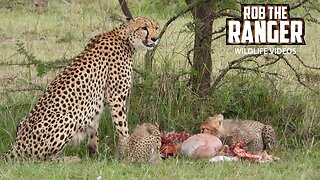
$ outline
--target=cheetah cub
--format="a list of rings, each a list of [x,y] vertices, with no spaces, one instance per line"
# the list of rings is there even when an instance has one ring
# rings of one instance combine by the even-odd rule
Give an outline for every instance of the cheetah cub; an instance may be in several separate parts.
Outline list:
[[[276,143],[276,137],[275,132],[272,126],[261,123],[257,121],[251,120],[240,120],[224,119],[223,115],[218,114],[211,117],[209,117],[202,123],[201,128],[201,133],[206,133],[217,136],[221,139],[224,144],[231,145],[235,144],[239,140],[243,142],[250,152],[255,153],[261,152],[263,150],[269,150],[274,148]]]
[[[127,152],[127,156],[130,162],[148,162],[153,163],[161,159],[160,154],[161,141],[160,132],[158,127],[150,123],[143,123],[143,124],[136,127],[131,135],[130,134]]]

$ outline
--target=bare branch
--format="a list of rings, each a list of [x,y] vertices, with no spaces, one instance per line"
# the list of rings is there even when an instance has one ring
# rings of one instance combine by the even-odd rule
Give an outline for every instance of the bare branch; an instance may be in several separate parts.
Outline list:
[[[320,24],[319,20],[318,20],[311,14],[310,10],[314,10],[318,12],[320,12],[320,8],[316,7],[319,5],[312,4],[310,1],[311,6],[305,6],[303,7],[306,12],[305,16],[304,14],[304,19],[307,21],[318,24]]]
[[[318,70],[320,70],[320,67],[313,67],[305,64],[297,54],[294,55],[303,66],[307,68]]]
[[[229,65],[231,68],[234,64],[238,63],[241,63],[248,60],[250,58],[256,58],[261,56],[264,54],[249,54],[244,56],[243,56],[237,59],[230,62],[229,61]]]
[[[294,4],[290,5],[290,10],[296,9],[297,8],[303,5],[309,1],[310,0],[304,0],[301,2],[299,1]]]
[[[320,12],[320,9],[319,4],[314,4],[312,1],[308,3],[310,3],[310,7],[309,5],[308,8],[315,10],[318,12]]]
[[[313,89],[304,83],[301,78],[299,73],[298,72],[291,64],[287,58],[283,55],[277,55],[282,59],[283,59],[288,66],[294,73],[299,83],[306,88],[313,92],[317,94],[319,94],[319,91],[317,91]]]
[[[276,63],[280,60],[280,57],[276,58],[278,59],[275,59],[272,61],[258,66],[257,68],[260,68],[272,65]],[[270,56],[266,56],[265,58],[268,59],[266,58],[270,58]]]
[[[4,91],[9,92],[19,92],[34,91],[43,91],[46,89],[39,87],[41,86],[37,86],[37,87],[28,88],[16,89],[7,89]],[[3,94],[2,92],[1,94]]]
[[[191,4],[185,9],[180,12],[176,15],[172,17],[166,22],[159,35],[159,41],[160,39],[163,35],[171,23],[175,21],[176,19],[190,11],[191,11],[194,6],[194,3]]]
[[[241,17],[237,14],[230,12],[220,12],[215,14],[214,14],[216,18],[221,17],[228,17],[239,18]]]
[[[316,24],[320,24],[320,21],[319,21],[313,17],[309,17],[311,18],[306,18],[305,20]]]
[[[234,67],[229,68],[231,69],[235,69],[247,71],[252,71],[258,73],[266,74],[271,75],[278,77],[282,77],[284,76],[277,73],[270,72],[261,70],[257,68],[251,68],[240,66],[236,66]]]
[[[220,27],[220,28],[213,31],[212,35],[224,32],[225,28],[226,29],[225,25],[224,27]],[[221,34],[213,38],[212,41],[214,41],[223,37],[227,35],[224,33],[225,34]]]
[[[260,69],[260,68],[272,65],[276,63],[280,60],[282,59],[290,69],[292,71],[293,71],[299,83],[300,84],[311,91],[317,94],[319,94],[320,92],[316,90],[313,89],[304,82],[303,81],[300,76],[299,72],[298,72],[284,55],[278,54],[274,55],[278,58],[274,58],[266,54],[259,54],[255,55],[253,54],[251,55],[247,55],[234,60],[230,62],[229,63],[227,67],[220,71],[221,72],[218,76],[213,82],[210,88],[209,93],[213,93],[216,89],[221,81],[227,73],[231,70],[235,69],[254,72],[259,73],[270,75],[278,77],[282,77],[283,75],[277,73],[265,71]],[[246,62],[252,61],[256,63],[257,65],[257,62],[251,58],[258,58],[259,56],[263,56],[266,58],[270,58],[274,60],[272,61],[252,68],[248,67],[245,67],[240,65],[241,63]],[[314,67],[307,65],[302,61],[298,55],[294,55],[302,65],[307,68],[312,69],[319,70],[320,68],[320,67]]]
[[[227,35],[226,34],[222,34],[218,36],[217,36],[212,39],[212,41],[214,41],[223,37]]]
[[[223,27],[218,28],[220,29],[214,30],[212,34],[216,34],[221,33],[227,28],[225,26]]]
[[[193,65],[192,61],[190,57],[192,51],[193,53],[194,49],[193,47],[192,49],[187,52],[187,59],[190,66],[192,67]]]
[[[235,64],[238,64],[242,62],[246,61],[251,58],[256,58],[262,55],[260,54],[248,54],[250,55],[246,55],[239,58],[228,63],[228,65],[225,69],[224,68],[215,80],[214,80],[210,88],[209,89],[209,94],[212,94],[216,89],[216,88],[220,82],[229,71],[230,70],[234,67]]]
[[[132,19],[133,19],[133,17],[127,5],[127,4],[126,0],[118,0],[121,7],[121,9],[123,13],[127,18]]]
[[[241,13],[241,8],[237,8],[233,9],[229,8],[223,8],[225,9],[221,9],[216,13],[225,12],[234,12],[232,11],[236,12]],[[241,6],[241,3],[237,4],[240,6]]]
[[[167,21],[159,34],[158,39],[158,43],[152,50],[147,52],[146,55],[145,59],[147,59],[151,61],[152,60],[159,43],[161,41],[162,37],[171,23],[173,22],[181,16],[187,13],[193,9],[195,3],[191,3],[188,7],[180,12],[176,15],[172,17]]]
[[[36,66],[40,64],[38,63],[31,62],[29,63],[0,63],[0,66]],[[52,69],[61,69],[66,67],[66,65],[59,65],[52,63],[49,64],[48,62],[47,64],[43,64],[46,65],[48,67],[50,67]]]

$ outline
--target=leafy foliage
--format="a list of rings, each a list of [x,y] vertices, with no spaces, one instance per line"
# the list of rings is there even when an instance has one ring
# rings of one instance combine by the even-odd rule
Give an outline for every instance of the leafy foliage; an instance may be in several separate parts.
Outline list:
[[[26,50],[23,43],[18,42],[17,44],[16,44],[18,48],[17,51],[19,54],[24,56],[27,62],[26,64],[20,64],[23,65],[28,65],[28,66],[32,65],[36,67],[37,75],[38,76],[43,76],[48,73],[48,72],[58,68],[60,68],[66,65],[69,61],[69,60],[64,58],[51,62],[47,62],[37,59],[34,54]]]

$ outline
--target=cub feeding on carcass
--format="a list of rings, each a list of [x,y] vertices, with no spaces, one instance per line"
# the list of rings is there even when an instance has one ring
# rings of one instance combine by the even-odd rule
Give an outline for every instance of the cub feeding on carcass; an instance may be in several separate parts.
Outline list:
[[[206,133],[217,136],[221,139],[223,143],[229,145],[233,145],[239,141],[242,141],[244,146],[248,148],[249,151],[253,153],[256,152],[260,152],[264,150],[274,149],[276,142],[276,137],[275,132],[272,126],[261,123],[257,121],[251,120],[240,120],[224,119],[223,115],[217,113],[216,115],[209,117],[202,123],[201,128],[201,133]]]

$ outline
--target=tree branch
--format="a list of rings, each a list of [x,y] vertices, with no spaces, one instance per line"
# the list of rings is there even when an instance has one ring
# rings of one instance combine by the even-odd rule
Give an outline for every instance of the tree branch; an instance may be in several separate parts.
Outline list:
[[[315,11],[320,12],[320,9],[319,4],[314,4],[313,2],[309,2],[310,4],[311,5],[307,7],[314,10],[317,10]]]
[[[153,58],[156,50],[162,38],[162,37],[171,23],[173,22],[181,16],[185,14],[193,9],[195,3],[191,3],[188,7],[180,12],[176,15],[172,17],[166,22],[161,31],[159,34],[158,39],[158,43],[152,50],[147,52],[145,56],[147,56],[144,58],[150,61],[152,61]]]
[[[304,67],[316,70],[320,70],[320,67],[316,67],[310,66],[305,64],[297,54],[294,55],[298,60]]]
[[[209,89],[209,94],[212,94],[216,89],[216,88],[220,82],[229,71],[230,70],[235,67],[234,66],[234,65],[246,61],[250,58],[256,58],[262,55],[260,54],[248,54],[250,55],[246,55],[239,58],[228,63],[228,65],[225,69],[224,68],[215,80],[214,80],[210,88]]]
[[[303,7],[306,12],[305,16],[304,14],[304,19],[307,21],[318,24],[320,24],[319,20],[318,20],[311,14],[310,10],[314,10],[318,12],[320,12],[320,8],[316,7],[320,5],[313,4],[310,2],[309,2],[311,5],[307,7],[308,6],[305,6]]]
[[[303,5],[309,1],[310,0],[304,0],[301,2],[299,1],[294,4],[293,4],[288,7],[290,7],[290,11],[291,10],[295,9]]]
[[[45,89],[46,88],[42,88],[38,86],[36,87],[29,88],[15,89],[7,89],[4,91],[9,92],[19,92],[34,91],[44,91]],[[3,94],[2,92],[1,94]]]
[[[123,13],[127,18],[132,19],[133,19],[133,17],[127,5],[127,4],[126,0],[118,0],[119,3],[121,7],[121,9]]]
[[[222,33],[226,28],[225,26],[223,27],[218,28],[220,29],[214,30],[212,34]]]
[[[212,15],[216,17],[214,18],[223,17],[227,17],[240,18],[240,16],[231,12],[218,12],[220,13],[215,13]]]
[[[287,58],[283,55],[276,55],[278,56],[285,61],[285,62],[288,66],[294,73],[299,83],[306,88],[313,92],[317,94],[319,94],[319,92],[313,89],[304,83],[301,78],[299,73],[298,72],[291,64]]]
[[[227,35],[226,34],[223,34],[219,35],[213,38],[212,41],[214,41],[223,37]]]
[[[274,61],[269,62],[258,66],[257,68],[260,68],[272,65],[276,63],[280,60],[280,57],[276,58],[278,59],[274,59]],[[266,59],[270,56],[268,56],[264,58],[266,58]]]
[[[235,69],[247,71],[252,71],[258,73],[266,74],[271,75],[278,77],[280,77],[284,76],[277,73],[270,72],[261,70],[257,68],[251,68],[240,66],[236,66],[234,67],[229,68],[231,69]]]

